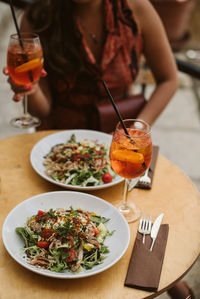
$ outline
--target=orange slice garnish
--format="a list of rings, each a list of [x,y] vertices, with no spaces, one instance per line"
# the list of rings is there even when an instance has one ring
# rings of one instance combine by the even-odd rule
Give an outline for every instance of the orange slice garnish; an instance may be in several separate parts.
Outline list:
[[[31,70],[42,65],[40,64],[42,63],[40,59],[41,58],[36,58],[34,59],[29,61],[15,68],[15,72],[18,73]]]
[[[112,160],[112,167],[114,171],[118,174],[123,173],[124,167],[124,166],[117,161],[116,160]]]
[[[144,161],[144,157],[143,154],[135,152],[128,150],[116,150],[112,152],[112,159],[116,159],[123,162],[137,163],[141,163],[141,165]]]

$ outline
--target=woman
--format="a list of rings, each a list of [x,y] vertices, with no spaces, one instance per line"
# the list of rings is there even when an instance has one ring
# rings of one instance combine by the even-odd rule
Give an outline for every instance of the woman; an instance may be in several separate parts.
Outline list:
[[[15,93],[14,100],[20,100],[22,93],[27,92],[29,99],[29,111],[42,119],[41,129],[70,129],[75,128],[98,129],[97,116],[94,115],[94,105],[102,101],[106,96],[101,80],[105,81],[114,99],[122,99],[133,93],[132,86],[138,74],[141,54],[144,55],[156,81],[156,86],[148,102],[138,116],[152,125],[170,100],[177,87],[177,72],[174,60],[164,29],[158,16],[148,0],[36,0],[27,10],[22,20],[21,31],[32,32],[37,32],[40,37],[44,51],[46,76],[41,78],[39,82],[32,87],[28,86],[18,86],[8,78],[12,88]]]

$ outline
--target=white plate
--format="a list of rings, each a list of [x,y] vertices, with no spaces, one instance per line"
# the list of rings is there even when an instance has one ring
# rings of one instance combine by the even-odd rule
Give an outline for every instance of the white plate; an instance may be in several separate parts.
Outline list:
[[[89,140],[96,140],[100,143],[106,143],[109,147],[112,139],[112,136],[108,134],[96,131],[88,130],[67,130],[56,133],[52,134],[42,139],[37,143],[36,143],[31,152],[30,158],[31,164],[35,171],[42,177],[50,182],[60,186],[68,189],[84,191],[101,189],[113,186],[123,181],[123,179],[117,175],[113,180],[113,181],[109,183],[96,186],[89,186],[85,187],[79,186],[74,186],[55,181],[55,180],[45,174],[45,167],[43,164],[44,160],[44,156],[51,150],[51,148],[57,144],[67,142],[70,138],[72,134],[75,134],[77,142],[85,138]]]
[[[128,223],[118,210],[109,203],[98,197],[81,192],[67,191],[58,191],[56,192],[43,193],[32,197],[22,202],[18,205],[9,213],[4,222],[2,230],[2,239],[6,249],[13,259],[27,269],[42,275],[57,278],[61,278],[66,279],[86,277],[99,273],[109,268],[121,259],[128,247],[130,238],[130,233]],[[62,208],[66,209],[71,206],[74,208],[79,208],[93,212],[110,219],[106,224],[109,231],[115,230],[114,234],[105,238],[105,243],[108,247],[110,251],[102,264],[95,266],[89,270],[84,270],[78,274],[74,274],[68,271],[62,273],[52,272],[48,270],[39,269],[34,266],[27,263],[20,254],[21,250],[24,246],[24,242],[15,231],[16,227],[24,226],[28,217],[37,214],[38,210],[42,210],[46,211],[50,209]]]

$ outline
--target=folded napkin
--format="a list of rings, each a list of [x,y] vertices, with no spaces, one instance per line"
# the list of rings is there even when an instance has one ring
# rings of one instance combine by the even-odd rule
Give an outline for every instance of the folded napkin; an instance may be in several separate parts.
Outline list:
[[[144,189],[150,189],[152,188],[153,178],[155,171],[156,164],[158,155],[159,147],[160,146],[153,146],[152,155],[152,159],[149,170],[149,174],[148,172],[150,179],[151,177],[151,183],[147,185],[144,186],[142,183],[140,186],[140,181],[138,181],[137,185],[134,187]]]
[[[150,235],[146,235],[145,240],[145,244],[142,243],[142,235],[138,231],[136,238],[131,257],[126,278],[124,285],[130,287],[140,289],[147,291],[157,291],[159,283],[165,251],[168,236],[169,226],[168,224],[161,224],[160,228],[152,251],[150,252],[149,248],[150,248],[152,240]]]

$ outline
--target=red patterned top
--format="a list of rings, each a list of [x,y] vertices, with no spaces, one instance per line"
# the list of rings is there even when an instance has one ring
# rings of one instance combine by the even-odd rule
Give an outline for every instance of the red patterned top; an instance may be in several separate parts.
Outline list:
[[[80,48],[80,52],[89,70],[66,77],[66,81],[61,81],[53,76],[49,76],[50,85],[54,91],[54,95],[52,111],[48,117],[42,120],[43,123],[40,129],[98,129],[98,121],[93,109],[94,104],[105,99],[106,95],[104,88],[97,74],[105,81],[111,93],[115,100],[119,98],[127,95],[130,85],[134,82],[138,72],[140,57],[142,49],[143,41],[142,37],[131,10],[126,0],[104,0],[104,13],[106,38],[100,63],[98,64],[93,54],[89,48],[83,34],[80,24],[77,21],[77,29],[79,34]]]

